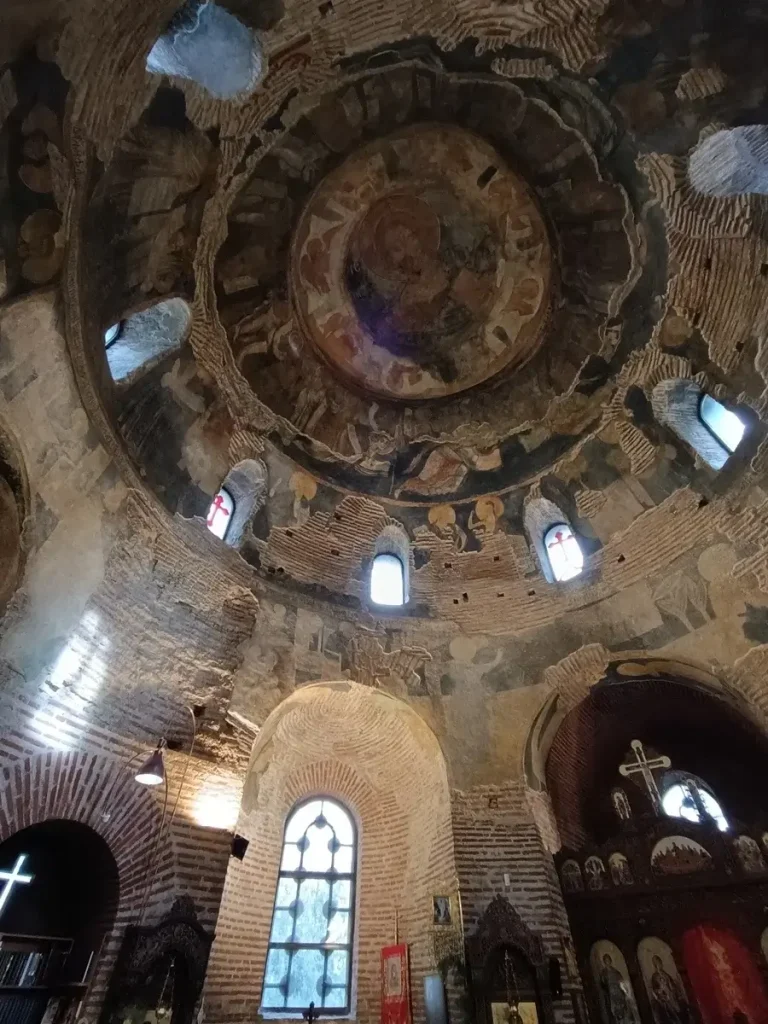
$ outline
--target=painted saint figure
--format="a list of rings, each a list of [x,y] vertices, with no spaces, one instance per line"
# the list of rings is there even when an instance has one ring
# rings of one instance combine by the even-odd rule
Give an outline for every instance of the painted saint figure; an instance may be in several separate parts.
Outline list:
[[[653,971],[650,981],[650,998],[656,1024],[687,1024],[690,1020],[690,1012],[688,1002],[680,981],[665,970],[662,958],[658,955],[654,955],[652,959]]]
[[[605,953],[602,958],[603,965],[599,975],[599,983],[601,1007],[605,1024],[640,1024],[635,1003],[628,982],[620,971],[613,964],[613,959],[609,953]]]

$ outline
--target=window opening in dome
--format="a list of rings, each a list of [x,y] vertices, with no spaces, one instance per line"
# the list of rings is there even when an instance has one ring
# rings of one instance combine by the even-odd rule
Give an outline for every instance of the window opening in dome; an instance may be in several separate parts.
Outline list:
[[[206,520],[206,527],[218,538],[224,541],[231,523],[235,508],[234,500],[227,490],[222,488],[216,494],[209,508]]]
[[[738,416],[709,395],[703,394],[699,404],[699,418],[723,446],[731,453],[735,452],[743,438],[746,426]]]
[[[352,817],[341,804],[325,798],[315,798],[298,805],[287,819],[264,978],[261,1010],[297,1012],[306,1010],[311,1001],[325,1015],[339,1015],[349,1012],[353,940],[356,869],[356,834]]]
[[[702,823],[709,819],[713,820],[721,832],[728,832],[729,824],[719,803],[713,795],[696,783],[694,779],[688,778],[670,785],[663,793],[662,806],[665,814],[670,817],[680,818],[695,823]]]
[[[547,555],[555,580],[559,582],[570,580],[581,573],[584,563],[584,557],[578,542],[569,524],[560,523],[554,525],[547,530],[544,540]]]
[[[375,556],[372,564],[370,580],[370,600],[377,604],[391,606],[402,606],[405,602],[405,584],[403,563],[399,557],[392,554],[384,553]]]
[[[108,348],[118,340],[122,332],[122,321],[120,321],[107,328],[104,333],[104,342],[105,348]]]

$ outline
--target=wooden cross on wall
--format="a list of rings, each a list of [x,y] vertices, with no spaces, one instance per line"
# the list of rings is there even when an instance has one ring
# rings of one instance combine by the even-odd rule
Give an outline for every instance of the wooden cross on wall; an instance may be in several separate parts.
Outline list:
[[[619,766],[619,772],[624,776],[630,778],[634,775],[641,774],[656,814],[662,813],[661,796],[653,772],[660,769],[667,769],[672,765],[669,757],[664,756],[648,759],[641,741],[633,740],[630,745],[635,756],[635,760]]]

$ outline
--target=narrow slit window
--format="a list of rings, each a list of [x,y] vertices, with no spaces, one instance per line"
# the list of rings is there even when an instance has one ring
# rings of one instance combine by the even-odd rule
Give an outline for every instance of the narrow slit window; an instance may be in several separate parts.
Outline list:
[[[402,606],[405,602],[405,584],[403,563],[398,556],[391,554],[380,554],[375,556],[371,569],[370,584],[370,600],[376,604],[390,606]]]
[[[207,528],[217,537],[221,540],[225,539],[233,517],[235,506],[234,500],[227,490],[222,488],[216,494],[209,508],[206,521]]]
[[[555,580],[559,582],[570,580],[581,573],[584,563],[584,558],[579,544],[569,524],[561,523],[553,526],[547,530],[544,540],[547,556]]]
[[[306,1011],[312,1001],[322,1015],[342,1015],[349,1012],[353,945],[356,868],[356,834],[352,817],[341,804],[325,798],[317,798],[298,805],[287,819],[264,978],[262,1010],[295,1013]]]
[[[699,406],[699,417],[709,430],[726,449],[730,453],[735,452],[742,440],[745,432],[746,426],[738,416],[709,395],[703,394]]]

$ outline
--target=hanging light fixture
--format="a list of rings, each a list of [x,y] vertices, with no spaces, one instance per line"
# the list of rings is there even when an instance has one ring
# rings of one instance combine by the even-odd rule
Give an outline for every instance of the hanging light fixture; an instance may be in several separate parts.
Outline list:
[[[165,770],[163,754],[163,741],[161,741],[155,750],[139,769],[134,777],[136,782],[148,786],[154,786],[162,784],[165,780]]]

